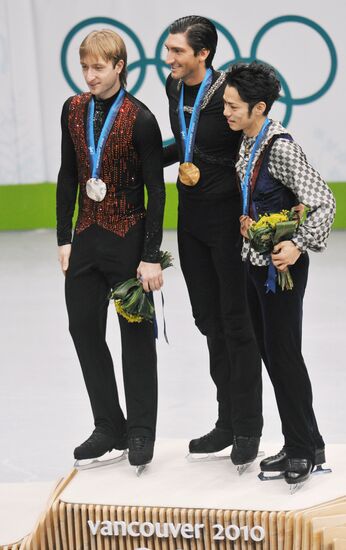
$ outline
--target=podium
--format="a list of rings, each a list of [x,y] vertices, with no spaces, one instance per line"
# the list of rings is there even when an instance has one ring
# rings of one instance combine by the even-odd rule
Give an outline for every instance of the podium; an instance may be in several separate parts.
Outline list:
[[[74,469],[58,484],[32,533],[19,542],[2,546],[0,550],[135,550],[139,549],[158,550],[346,550],[346,472],[344,468],[345,445],[328,445],[326,451],[327,460],[334,473],[314,476],[296,493],[291,495],[284,480],[262,482],[257,477],[259,459],[240,477],[230,460],[191,463],[186,460],[187,441],[177,440],[161,440],[156,443],[154,460],[138,479],[132,466],[126,461],[96,469],[78,471]],[[261,448],[267,456],[278,450],[279,445],[263,444]]]

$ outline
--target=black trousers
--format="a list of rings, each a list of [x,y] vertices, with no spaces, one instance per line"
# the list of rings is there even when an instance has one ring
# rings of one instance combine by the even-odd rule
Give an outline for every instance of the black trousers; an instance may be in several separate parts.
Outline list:
[[[296,263],[289,268],[293,279],[294,286],[292,291],[282,291],[278,287],[275,294],[267,293],[264,285],[267,278],[267,267],[256,267],[247,262],[247,286],[249,306],[258,343],[262,357],[273,385],[281,421],[285,445],[289,456],[297,458],[310,458],[314,463],[314,449],[324,447],[324,442],[319,432],[312,404],[312,390],[310,381],[301,351],[302,332],[303,301],[308,275],[309,258],[307,254],[302,254]]]
[[[140,261],[143,243],[144,231],[142,220],[122,238],[95,225],[74,236],[69,266],[66,276],[65,294],[69,320],[69,327],[80,362],[93,413],[95,425],[119,438],[126,432],[130,435],[146,434],[155,437],[157,410],[157,365],[154,330],[151,322],[129,323],[119,315],[122,350],[122,363],[127,414],[127,421],[120,406],[112,359],[105,339],[109,292],[114,285],[136,275],[136,269]],[[112,314],[116,313],[112,306]]]
[[[207,338],[210,360],[210,373],[217,389],[218,412],[217,427],[233,430],[234,435],[260,436],[263,424],[262,407],[261,360],[255,340],[247,307],[244,266],[241,261],[240,254],[239,224],[240,206],[238,199],[196,201],[181,196],[179,204],[178,233],[178,241],[181,266],[187,286],[196,325]]]

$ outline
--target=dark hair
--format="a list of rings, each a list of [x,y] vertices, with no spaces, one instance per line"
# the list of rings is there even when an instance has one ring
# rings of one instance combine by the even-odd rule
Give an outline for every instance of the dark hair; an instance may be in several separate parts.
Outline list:
[[[195,56],[204,48],[210,52],[205,62],[206,67],[210,67],[215,54],[218,38],[215,25],[208,19],[201,16],[192,15],[179,18],[170,25],[169,30],[169,34],[186,33],[187,42],[194,51]]]
[[[269,112],[274,102],[279,96],[281,85],[275,70],[270,65],[254,61],[249,64],[234,64],[226,75],[226,81],[227,85],[236,88],[242,100],[249,104],[249,114],[251,114],[253,108],[258,102],[263,101],[266,105],[265,116]]]

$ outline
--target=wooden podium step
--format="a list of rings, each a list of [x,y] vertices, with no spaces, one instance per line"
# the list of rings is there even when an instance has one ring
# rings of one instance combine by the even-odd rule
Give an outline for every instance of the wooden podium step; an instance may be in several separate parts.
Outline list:
[[[259,460],[240,477],[229,460],[192,464],[185,460],[186,441],[167,440],[157,442],[154,462],[137,478],[133,468],[126,462],[86,471],[72,471],[57,487],[31,535],[19,543],[1,547],[1,550],[278,550],[329,550],[342,548],[346,511],[346,477],[343,467],[346,445],[332,445],[327,447],[328,466],[332,467],[334,473],[312,477],[295,495],[290,495],[285,481],[260,482],[257,477]],[[263,449],[267,455],[278,450],[278,445],[263,445]]]

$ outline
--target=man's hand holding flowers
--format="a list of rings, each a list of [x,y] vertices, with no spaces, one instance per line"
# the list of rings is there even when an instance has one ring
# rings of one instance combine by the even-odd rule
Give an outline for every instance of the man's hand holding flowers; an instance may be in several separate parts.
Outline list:
[[[137,269],[137,276],[140,280],[143,286],[144,291],[147,292],[158,290],[163,286],[163,282],[162,269],[160,263],[152,263],[141,261]]]
[[[249,217],[244,215],[240,217],[240,231],[243,237],[251,241],[251,247],[259,253],[269,253],[272,265],[269,263],[268,274],[268,278],[266,284],[267,288],[274,292],[272,268],[274,266],[278,273],[277,280],[281,290],[292,290],[293,286],[293,281],[289,271],[289,266],[295,264],[301,253],[299,249],[291,239],[300,224],[304,223],[307,215],[307,209],[302,203],[289,210],[283,210],[280,212],[261,215],[256,222]]]
[[[283,272],[291,265],[295,264],[301,254],[301,252],[291,240],[287,240],[278,243],[274,247],[271,256],[273,264],[277,270]]]
[[[246,215],[242,215],[241,217],[240,215],[240,232],[241,234],[244,238],[249,239],[248,230],[250,226],[254,223],[256,223],[250,217]]]

